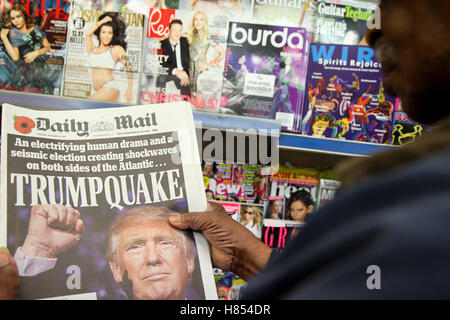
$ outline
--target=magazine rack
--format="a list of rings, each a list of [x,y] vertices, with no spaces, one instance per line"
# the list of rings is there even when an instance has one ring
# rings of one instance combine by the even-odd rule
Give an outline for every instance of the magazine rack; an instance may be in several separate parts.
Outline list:
[[[84,99],[36,94],[13,91],[0,90],[0,103],[8,103],[30,108],[39,109],[57,110],[78,109],[104,108],[124,106],[128,104],[120,103],[99,101]],[[255,118],[224,114],[201,112],[194,111],[194,121],[202,123],[202,127],[206,128],[229,129],[246,129],[251,128],[257,130],[280,131],[280,125],[277,121],[269,119]]]
[[[232,130],[240,131],[247,135],[250,128],[256,132],[266,132],[275,139],[280,151],[280,163],[312,167],[327,168],[333,167],[337,162],[348,157],[361,156],[367,156],[396,147],[388,145],[314,137],[292,133],[280,132],[280,125],[276,120],[203,112],[194,112],[194,120],[199,127],[203,129]],[[78,109],[97,108],[118,107],[124,104],[54,96],[0,90],[0,103],[9,103],[31,108],[55,110],[62,109]]]
[[[347,158],[362,156],[368,156],[397,147],[397,146],[354,141],[342,140],[287,133],[282,133],[279,140],[280,158],[281,162],[288,159],[290,165],[302,167],[309,167],[323,169],[334,167],[336,163]]]

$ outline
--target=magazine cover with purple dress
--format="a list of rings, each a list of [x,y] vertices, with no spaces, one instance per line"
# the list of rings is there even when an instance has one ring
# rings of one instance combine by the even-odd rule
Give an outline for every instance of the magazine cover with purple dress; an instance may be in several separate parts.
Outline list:
[[[303,112],[302,127],[302,134],[331,138],[386,144],[390,142],[393,124],[395,99],[384,92],[381,65],[375,58],[374,50],[365,46],[351,46],[319,44],[312,44],[307,83],[308,96],[305,100]]]
[[[311,34],[303,28],[275,26],[230,22],[227,44],[227,49],[222,90],[221,112],[231,114],[274,119],[281,121],[282,130],[300,132],[301,111],[304,97]]]

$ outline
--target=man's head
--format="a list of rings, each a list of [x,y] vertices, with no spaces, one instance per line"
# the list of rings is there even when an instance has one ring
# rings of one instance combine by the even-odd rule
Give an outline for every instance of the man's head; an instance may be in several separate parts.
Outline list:
[[[392,94],[401,98],[405,110],[412,119],[424,123],[430,124],[450,114],[448,103],[444,98],[450,88],[450,27],[450,1],[444,0],[425,1],[421,0],[381,0],[381,30],[375,29],[368,31],[367,36],[368,43],[375,48],[378,57],[383,66],[383,70],[385,74],[384,84],[387,91]]]
[[[185,293],[194,269],[195,246],[192,239],[190,239],[186,232],[175,229],[168,223],[168,218],[173,212],[166,208],[160,207],[143,206],[131,209],[117,217],[110,229],[107,241],[107,252],[106,256],[116,282],[126,287],[128,278],[131,283],[131,291],[134,299],[145,299],[149,300],[162,299],[168,300],[177,299],[185,299]]]
[[[178,19],[174,19],[170,22],[169,27],[169,32],[168,36],[170,40],[174,43],[178,43],[178,42],[182,35],[183,27],[182,21]]]

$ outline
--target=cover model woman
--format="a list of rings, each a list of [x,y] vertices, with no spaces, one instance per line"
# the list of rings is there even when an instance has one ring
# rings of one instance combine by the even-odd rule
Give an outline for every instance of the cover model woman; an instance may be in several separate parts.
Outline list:
[[[92,68],[92,79],[94,91],[89,98],[92,99],[106,101],[118,101],[120,97],[120,91],[124,84],[119,80],[114,78],[113,71],[120,60],[128,74],[128,86],[124,96],[127,103],[131,103],[133,94],[132,90],[133,80],[133,70],[126,53],[127,44],[125,40],[126,32],[126,24],[120,18],[120,13],[106,12],[99,17],[98,22],[88,29],[85,35],[85,44],[88,55],[88,66]],[[96,48],[91,35],[95,35],[98,40],[99,44]]]
[[[188,38],[190,58],[190,69],[191,97],[199,104],[204,103],[204,95],[198,85],[198,79],[201,74],[206,71],[212,66],[218,66],[225,57],[225,49],[215,41],[211,39],[208,23],[207,16],[204,11],[197,11],[193,16],[189,31]],[[207,61],[207,55],[209,48],[213,48],[217,53],[216,58],[210,61]]]
[[[274,200],[269,200],[269,205],[268,216],[266,216],[266,218],[273,219],[283,219],[283,215],[282,208],[283,210],[283,205],[280,199],[272,199]]]
[[[261,238],[262,232],[262,209],[258,207],[254,206],[242,206],[241,209],[241,214],[240,221],[238,221],[254,234],[257,238]]]
[[[58,77],[53,78],[54,72],[50,72],[50,67],[46,62],[48,56],[46,55],[51,49],[45,34],[37,25],[33,24],[31,18],[27,15],[25,6],[21,4],[17,3],[12,5],[6,16],[6,24],[2,26],[0,36],[2,41],[1,48],[4,53],[2,55],[5,62],[5,67],[1,69],[1,79],[6,88],[9,86],[16,88],[20,88],[21,91],[37,91],[44,94],[53,94],[54,84]]]
[[[300,222],[307,222],[308,218],[314,211],[314,201],[310,192],[306,190],[302,189],[292,194],[290,198],[287,206],[286,219],[288,220],[292,220]]]

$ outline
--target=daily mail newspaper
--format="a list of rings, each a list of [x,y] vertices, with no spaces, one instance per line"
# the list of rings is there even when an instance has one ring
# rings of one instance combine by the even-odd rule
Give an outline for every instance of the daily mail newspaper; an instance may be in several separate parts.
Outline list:
[[[202,235],[177,230],[169,225],[168,216],[176,212],[203,211],[207,208],[191,106],[186,101],[170,104],[133,106],[113,108],[61,111],[40,111],[4,104],[2,118],[0,246],[7,246],[17,262],[21,278],[19,292],[20,299],[28,299],[80,297],[84,299],[186,299],[190,300],[217,299],[208,243]]]

